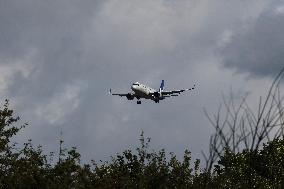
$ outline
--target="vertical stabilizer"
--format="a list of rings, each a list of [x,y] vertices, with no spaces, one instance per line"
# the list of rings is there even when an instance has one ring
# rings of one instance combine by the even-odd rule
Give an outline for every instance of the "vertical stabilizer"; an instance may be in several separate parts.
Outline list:
[[[163,91],[164,89],[164,80],[162,80],[160,85],[159,92]]]

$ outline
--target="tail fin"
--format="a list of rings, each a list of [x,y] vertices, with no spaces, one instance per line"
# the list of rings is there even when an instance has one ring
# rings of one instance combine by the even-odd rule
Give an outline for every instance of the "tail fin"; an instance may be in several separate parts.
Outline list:
[[[163,91],[164,87],[164,80],[162,80],[160,86],[159,91]]]

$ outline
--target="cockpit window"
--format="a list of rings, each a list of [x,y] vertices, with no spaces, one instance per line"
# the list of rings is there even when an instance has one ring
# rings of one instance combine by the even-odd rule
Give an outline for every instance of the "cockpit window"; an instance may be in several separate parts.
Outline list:
[[[139,86],[139,84],[137,83],[133,83],[133,85],[135,85]]]

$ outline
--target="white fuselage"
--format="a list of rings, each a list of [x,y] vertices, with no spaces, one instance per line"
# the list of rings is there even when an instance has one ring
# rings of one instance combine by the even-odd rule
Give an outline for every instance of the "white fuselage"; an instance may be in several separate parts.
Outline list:
[[[158,91],[145,85],[141,84],[138,82],[135,83],[133,83],[131,87],[131,88],[135,94],[141,98],[150,99],[154,99],[154,98],[150,93],[154,94],[153,93]]]

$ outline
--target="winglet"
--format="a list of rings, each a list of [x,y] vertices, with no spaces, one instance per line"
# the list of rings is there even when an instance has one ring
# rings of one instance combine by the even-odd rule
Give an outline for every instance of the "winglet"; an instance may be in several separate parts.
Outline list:
[[[112,91],[110,87],[109,92],[109,94],[112,94]]]
[[[195,83],[192,88],[185,89],[186,91],[190,90],[194,90],[196,86]]]

